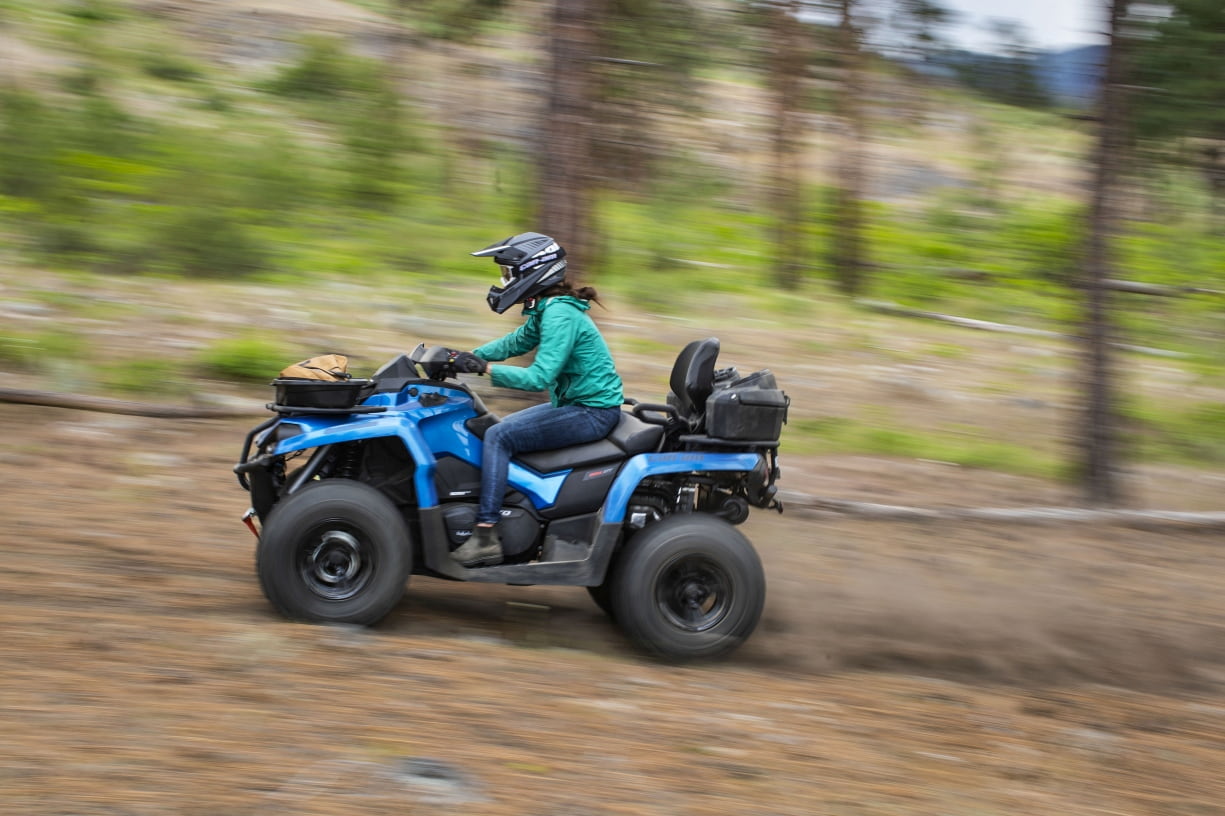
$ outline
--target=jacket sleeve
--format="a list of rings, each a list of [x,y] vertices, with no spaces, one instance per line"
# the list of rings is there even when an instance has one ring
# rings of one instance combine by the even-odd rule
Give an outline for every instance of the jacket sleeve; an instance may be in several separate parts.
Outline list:
[[[473,354],[487,361],[499,361],[525,354],[537,346],[540,340],[539,321],[529,318],[524,324],[501,338],[489,342],[480,346],[473,350]]]
[[[556,383],[564,365],[571,355],[578,331],[580,314],[571,308],[555,308],[547,308],[540,317],[539,342],[534,361],[527,367],[503,365],[489,367],[492,385],[528,391],[543,391]]]

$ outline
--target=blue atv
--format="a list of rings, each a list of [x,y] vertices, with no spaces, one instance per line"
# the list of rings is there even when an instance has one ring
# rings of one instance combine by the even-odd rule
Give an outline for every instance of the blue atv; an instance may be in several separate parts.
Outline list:
[[[235,471],[252,504],[244,520],[257,536],[256,563],[261,589],[275,608],[290,619],[370,625],[385,617],[400,601],[411,573],[467,582],[582,586],[636,645],[669,661],[709,658],[729,653],[755,630],[764,604],[765,582],[759,556],[737,526],[753,507],[782,510],[777,494],[779,436],[789,402],[767,369],[743,377],[733,368],[715,369],[720,341],[710,338],[689,343],[675,362],[666,403],[627,402],[617,427],[602,441],[517,456],[512,463],[499,526],[506,560],[501,565],[465,568],[448,555],[473,533],[479,494],[482,436],[499,419],[456,375],[445,348],[421,346],[388,362],[369,379],[330,381],[277,379],[273,416],[248,433]]]

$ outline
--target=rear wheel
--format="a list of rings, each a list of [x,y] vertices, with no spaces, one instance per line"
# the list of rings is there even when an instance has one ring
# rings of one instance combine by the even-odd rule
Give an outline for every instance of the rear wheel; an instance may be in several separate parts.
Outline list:
[[[671,660],[709,659],[727,654],[740,645],[755,629],[764,606],[765,580],[760,560],[748,539],[724,520],[703,514],[673,515],[638,532],[620,554],[610,593],[613,617],[631,640],[650,653]]]
[[[263,529],[256,552],[257,571],[265,596],[284,616],[298,620],[370,625],[384,617],[401,599],[412,566],[409,534],[400,513],[388,498],[372,487],[348,480],[332,479],[316,482],[289,496],[275,507]]]

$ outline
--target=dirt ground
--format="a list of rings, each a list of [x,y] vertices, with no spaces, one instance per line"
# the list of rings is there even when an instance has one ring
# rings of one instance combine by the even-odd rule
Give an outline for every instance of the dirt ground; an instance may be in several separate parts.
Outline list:
[[[769,588],[763,624],[739,652],[716,665],[676,667],[650,662],[631,649],[580,588],[475,586],[415,577],[397,610],[372,630],[298,625],[280,619],[261,595],[253,570],[254,539],[238,520],[248,502],[231,471],[247,429],[264,417],[265,390],[183,382],[180,396],[251,407],[249,419],[174,420],[0,403],[0,476],[6,568],[0,571],[0,812],[36,816],[261,816],[265,814],[465,814],[701,816],[708,814],[1179,815],[1225,813],[1225,552],[1221,529],[1076,523],[898,522],[805,512],[798,501],[783,515],[756,513],[743,528],[764,559]],[[781,458],[786,495],[931,508],[1074,507],[1069,486],[935,461],[809,454],[791,429],[814,417],[865,416],[922,432],[949,428],[1046,447],[1057,444],[1070,399],[1066,350],[1051,343],[810,307],[784,336],[765,320],[700,311],[671,317],[641,313],[614,299],[598,316],[632,395],[659,402],[675,350],[694,336],[720,335],[726,364],[773,367],[793,402]],[[26,333],[71,326],[96,358],[123,362],[151,354],[181,359],[253,325],[278,334],[295,350],[354,350],[358,373],[420,340],[462,347],[507,327],[482,308],[477,289],[407,295],[343,284],[291,291],[263,286],[24,274],[0,267],[0,319]],[[1219,512],[1223,473],[1145,466],[1127,474],[1132,508]],[[1128,358],[1128,384],[1164,399],[1209,399],[1213,386],[1164,361]],[[9,375],[19,387],[96,393],[83,363]],[[361,324],[335,320],[341,303]]]
[[[581,589],[472,586],[416,577],[398,610],[373,630],[301,625],[280,620],[261,596],[253,571],[253,538],[238,521],[247,499],[229,472],[249,420],[176,421],[0,404],[6,567],[1,573],[0,811],[16,814],[545,814],[1205,814],[1225,812],[1225,672],[1225,556],[1220,532],[1081,524],[898,523],[808,514],[756,515],[744,526],[766,565],[770,596],[761,628],[732,659],[715,665],[677,667],[648,662],[631,649]],[[1046,503],[1054,491],[1036,482],[928,463],[797,457],[784,468],[812,492],[910,505],[1015,506]]]
[[[0,535],[7,555],[0,582],[0,813],[18,816],[193,816],[481,814],[492,816],[934,816],[1201,816],[1225,812],[1225,530],[1076,523],[896,522],[809,513],[757,514],[743,527],[762,555],[770,588],[760,629],[729,661],[681,668],[647,661],[630,648],[580,588],[474,586],[415,577],[397,610],[374,629],[298,625],[281,620],[262,597],[253,570],[254,539],[238,520],[248,503],[230,471],[251,419],[173,421],[0,403]],[[1069,413],[1066,348],[1044,340],[964,333],[805,306],[780,333],[774,321],[730,316],[708,301],[682,316],[645,315],[614,298],[598,316],[635,395],[660,398],[674,351],[690,339],[717,332],[733,363],[774,367],[793,401],[793,420],[859,416],[920,431],[951,428],[1051,449]],[[463,346],[507,330],[482,310],[480,292],[410,291],[411,287],[251,287],[32,273],[0,265],[0,326],[25,331],[74,326],[105,359],[188,355],[256,325],[303,352],[361,349],[364,369],[420,340]],[[1072,506],[1067,486],[927,461],[806,455],[784,443],[782,488],[810,496],[921,507]],[[365,15],[341,3],[265,0],[227,35],[225,60],[239,65],[274,61],[282,10],[360,28]],[[1225,475],[1148,467],[1128,474],[1133,507],[1216,512]],[[1167,360],[1129,358],[1128,386],[1171,399],[1225,397]],[[1,372],[15,387],[90,390],[82,368],[56,366],[32,383],[28,372]],[[36,68],[60,58],[10,39],[11,64]],[[147,3],[189,20],[222,4]],[[253,399],[218,387],[208,398]]]

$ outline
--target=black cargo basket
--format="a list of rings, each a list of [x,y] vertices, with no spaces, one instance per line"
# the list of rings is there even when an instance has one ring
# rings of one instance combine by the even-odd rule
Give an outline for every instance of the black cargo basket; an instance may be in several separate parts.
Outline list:
[[[371,392],[374,384],[372,380],[364,379],[352,379],[340,381],[332,381],[292,378],[277,378],[271,382],[275,389],[275,403],[274,410],[285,409],[308,411],[312,410],[337,411],[353,408],[363,397]]]

